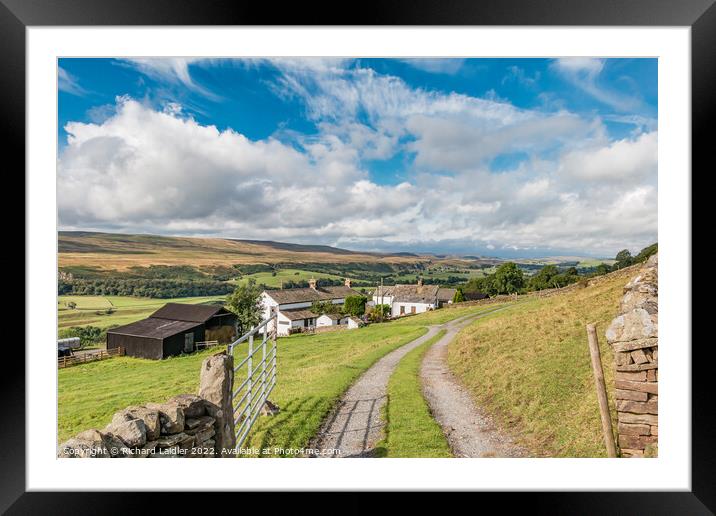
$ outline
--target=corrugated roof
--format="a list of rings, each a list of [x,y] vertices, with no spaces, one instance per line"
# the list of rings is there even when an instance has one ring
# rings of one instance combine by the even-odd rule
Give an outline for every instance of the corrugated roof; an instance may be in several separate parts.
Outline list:
[[[150,317],[133,323],[108,330],[107,333],[135,336],[157,339],[163,339],[199,326],[201,323],[194,322],[163,319],[154,317]]]
[[[169,319],[179,321],[196,322],[201,323],[205,322],[213,316],[222,311],[225,311],[222,306],[218,305],[184,304],[176,303],[168,303],[149,316],[153,318]]]
[[[287,318],[292,321],[319,317],[319,314],[314,313],[310,310],[304,309],[295,309],[291,310],[281,310],[281,314]]]
[[[322,301],[337,299],[341,299],[350,296],[357,296],[362,294],[346,286],[334,286],[332,287],[320,287],[316,289],[308,288],[300,288],[273,290],[267,290],[264,292],[279,304],[286,304],[307,302]]]

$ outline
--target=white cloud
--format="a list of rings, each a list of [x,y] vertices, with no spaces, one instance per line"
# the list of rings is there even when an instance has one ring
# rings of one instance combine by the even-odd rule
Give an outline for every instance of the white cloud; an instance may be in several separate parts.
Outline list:
[[[522,110],[503,100],[433,92],[409,87],[403,80],[356,67],[351,60],[272,60],[283,73],[273,87],[279,94],[302,99],[318,133],[254,141],[237,132],[199,124],[176,102],[158,110],[128,98],[118,98],[116,107],[94,123],[70,123],[65,127],[69,137],[58,164],[58,198],[62,227],[201,234],[346,245],[366,249],[398,250],[431,246],[460,249],[566,249],[608,256],[627,246],[642,247],[655,241],[657,232],[656,155],[658,134],[654,131],[611,143],[599,118],[588,119],[566,111]],[[407,180],[397,185],[378,185],[361,165],[363,160],[388,159],[400,151],[414,153],[414,165],[405,173]],[[488,162],[497,156],[521,151],[529,157],[502,174],[491,171]],[[567,63],[570,73],[597,74],[599,62]],[[190,79],[168,66],[166,73]]]
[[[78,79],[61,67],[59,65],[57,69],[58,77],[58,90],[78,96],[85,96],[88,92],[79,84]]]
[[[579,57],[560,58],[553,62],[552,68],[573,84],[597,100],[619,111],[633,110],[641,104],[639,99],[625,93],[604,87],[598,84],[598,79],[605,65],[605,59]]]

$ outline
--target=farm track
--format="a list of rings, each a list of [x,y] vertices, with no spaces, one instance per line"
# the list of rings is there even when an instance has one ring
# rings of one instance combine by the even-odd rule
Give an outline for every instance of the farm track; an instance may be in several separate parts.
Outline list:
[[[387,385],[390,377],[399,361],[408,353],[430,339],[443,329],[447,330],[447,334],[438,343],[443,342],[449,335],[451,339],[461,329],[474,320],[486,314],[464,316],[442,324],[429,326],[426,334],[389,353],[379,360],[360,377],[343,395],[335,408],[324,422],[310,446],[321,450],[320,457],[343,458],[376,457],[376,445],[384,436],[385,423],[382,414],[386,399]]]
[[[515,444],[497,428],[491,418],[475,405],[471,396],[449,369],[447,363],[447,349],[449,344],[466,324],[449,328],[447,333],[427,351],[420,369],[420,374],[423,387],[423,394],[435,419],[442,428],[455,457],[526,457],[526,451]],[[468,322],[504,309],[510,306],[484,313]]]

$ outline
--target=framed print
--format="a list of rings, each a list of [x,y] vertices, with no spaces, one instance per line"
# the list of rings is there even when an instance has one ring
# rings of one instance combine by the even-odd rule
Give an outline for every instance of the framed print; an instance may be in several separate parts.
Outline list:
[[[705,127],[713,112],[714,9],[712,2],[571,2],[399,3],[362,10],[349,19],[316,19],[293,7],[270,13],[224,3],[36,2],[30,5],[3,0],[3,132],[27,175],[25,369],[14,367],[3,380],[14,422],[3,427],[3,508],[15,513],[38,511],[59,499],[72,512],[88,512],[84,496],[61,491],[105,491],[113,507],[121,506],[121,491],[516,491],[548,491],[532,503],[561,511],[708,512],[713,506],[706,350],[691,337],[691,171],[707,161]]]

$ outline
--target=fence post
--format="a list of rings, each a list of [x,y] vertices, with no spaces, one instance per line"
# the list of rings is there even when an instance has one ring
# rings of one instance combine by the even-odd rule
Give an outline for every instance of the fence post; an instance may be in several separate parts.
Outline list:
[[[616,451],[606,389],[603,372],[596,328],[595,323],[591,323],[586,326],[588,337],[588,341],[592,367],[599,406],[602,426],[608,457],[612,458],[616,457]]]

